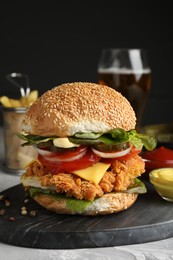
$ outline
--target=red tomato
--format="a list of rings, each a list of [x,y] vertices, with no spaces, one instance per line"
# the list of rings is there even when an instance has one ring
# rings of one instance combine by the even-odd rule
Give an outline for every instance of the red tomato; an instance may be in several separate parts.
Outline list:
[[[124,156],[120,157],[119,157],[116,159],[120,161],[124,160],[128,160],[135,156],[141,152],[141,150],[138,150],[133,146],[130,152]]]
[[[84,155],[80,158],[76,160],[68,161],[56,161],[56,157],[54,157],[55,159],[53,162],[45,159],[45,157],[39,154],[38,157],[39,160],[42,164],[44,166],[54,174],[56,174],[62,172],[71,172],[77,170],[83,169],[88,167],[94,164],[100,160],[100,157],[94,154],[91,150],[92,149],[88,149]],[[65,154],[64,155],[65,157]],[[59,157],[58,158],[59,160]]]

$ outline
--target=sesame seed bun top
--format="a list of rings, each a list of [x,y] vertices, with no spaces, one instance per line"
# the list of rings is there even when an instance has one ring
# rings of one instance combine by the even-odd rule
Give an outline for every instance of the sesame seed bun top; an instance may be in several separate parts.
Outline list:
[[[122,128],[127,131],[135,128],[136,122],[136,117],[133,109],[127,99],[118,92],[107,86],[86,82],[75,82],[73,83],[68,83],[57,86],[46,92],[41,96],[37,100],[28,110],[22,124],[22,130],[30,134],[42,136],[55,136],[64,137],[73,135],[78,132],[105,132],[114,128]]]

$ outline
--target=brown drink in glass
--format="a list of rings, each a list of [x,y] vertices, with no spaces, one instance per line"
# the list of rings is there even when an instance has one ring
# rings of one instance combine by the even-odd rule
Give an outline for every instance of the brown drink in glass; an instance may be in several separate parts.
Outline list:
[[[142,118],[143,114],[149,94],[151,85],[151,70],[148,65],[146,54],[145,50],[135,49],[106,49],[102,51],[102,52],[98,68],[98,80],[99,84],[104,84],[109,86],[120,92],[124,96],[128,99],[135,111],[137,119],[137,127],[136,125],[137,130],[140,130],[142,122]]]

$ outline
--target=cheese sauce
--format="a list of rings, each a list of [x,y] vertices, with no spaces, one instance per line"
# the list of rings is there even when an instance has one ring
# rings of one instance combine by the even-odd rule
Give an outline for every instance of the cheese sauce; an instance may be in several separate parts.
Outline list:
[[[161,169],[156,169],[150,172],[149,175],[150,181],[154,186],[157,191],[161,196],[164,199],[168,201],[173,202],[173,168],[159,168]]]
[[[53,139],[53,142],[54,146],[62,148],[69,148],[76,147],[80,146],[80,145],[72,143],[68,140],[69,139],[65,137],[63,138],[57,138]]]
[[[172,181],[173,183],[173,169],[171,168],[162,168],[164,169],[159,169],[154,172],[153,173],[154,177],[161,179],[159,180],[164,180],[170,182],[168,181]]]

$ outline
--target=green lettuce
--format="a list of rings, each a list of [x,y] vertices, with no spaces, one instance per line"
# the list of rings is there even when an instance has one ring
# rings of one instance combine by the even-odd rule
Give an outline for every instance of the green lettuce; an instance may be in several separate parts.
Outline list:
[[[88,206],[92,204],[92,201],[82,200],[78,200],[74,198],[70,198],[65,196],[66,195],[59,194],[55,192],[45,189],[38,188],[32,187],[29,190],[30,195],[33,199],[37,194],[43,193],[41,194],[46,194],[55,198],[53,199],[59,200],[66,199],[66,204],[67,208],[73,211],[76,211],[81,212],[85,210]]]
[[[17,133],[16,135],[21,139],[24,141],[26,141],[20,146],[27,146],[37,144],[41,142],[47,142],[56,138],[58,137],[53,136],[55,137],[51,136],[53,137],[44,137],[36,135],[30,135],[32,134],[25,135],[21,133]]]
[[[136,132],[136,130],[126,131],[122,129],[118,128],[116,128],[104,133],[96,133],[92,132],[82,133],[76,133],[75,135],[68,137],[69,141],[76,144],[86,145],[103,144],[113,145],[122,143],[129,142],[135,146],[138,150],[142,149],[143,145],[147,150],[152,150],[156,147],[157,143],[157,141],[155,137],[154,136],[150,136],[139,133]],[[47,142],[56,138],[59,136],[43,137],[35,135],[29,135],[17,134],[19,138],[20,138],[25,141],[22,145],[22,146],[31,145],[37,144],[41,142]]]
[[[93,145],[91,144],[101,143],[111,145],[119,144],[123,143],[128,142],[132,143],[138,150],[142,149],[143,145],[147,150],[152,150],[156,147],[157,143],[157,141],[155,137],[137,133],[137,131],[136,130],[126,131],[122,129],[118,128],[110,130],[106,133],[102,134],[98,137],[98,134],[95,134],[95,140],[94,137],[94,133],[90,133],[92,134],[90,136],[89,132],[86,139],[86,132],[85,134],[81,133],[78,133],[73,136],[69,137],[69,140],[74,143],[81,144],[86,144]]]
[[[78,200],[72,197],[66,197],[65,195],[56,193],[57,192],[46,189],[44,189],[32,187],[29,190],[30,195],[33,199],[36,195],[40,194],[44,194],[55,197],[54,198],[54,199],[59,200],[66,199],[66,204],[67,208],[73,211],[83,212],[86,208],[92,204],[96,199],[94,201],[82,200]],[[142,194],[147,192],[145,185],[143,182],[136,178],[135,177],[134,183],[131,187],[130,185],[127,190],[121,192],[128,193]]]

